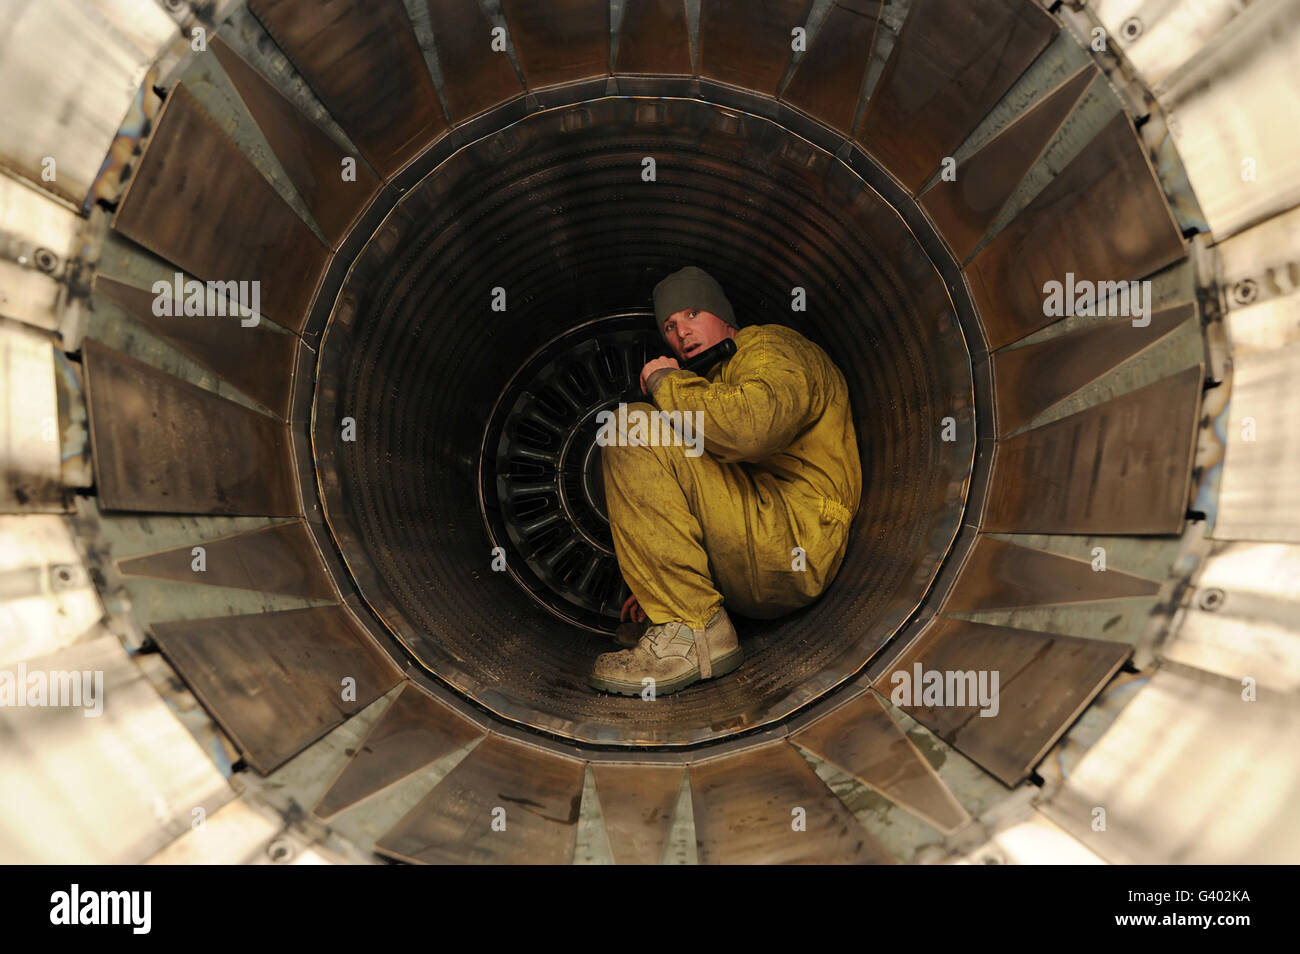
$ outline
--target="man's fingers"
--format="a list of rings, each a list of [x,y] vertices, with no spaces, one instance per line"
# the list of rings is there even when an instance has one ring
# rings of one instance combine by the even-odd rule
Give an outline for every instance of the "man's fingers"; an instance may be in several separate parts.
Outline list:
[[[648,618],[637,601],[635,596],[630,596],[625,602],[622,607],[620,615],[620,621],[626,621],[643,622]]]

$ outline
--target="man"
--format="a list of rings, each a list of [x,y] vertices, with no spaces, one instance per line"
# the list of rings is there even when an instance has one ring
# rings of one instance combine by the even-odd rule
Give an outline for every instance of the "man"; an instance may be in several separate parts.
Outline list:
[[[594,688],[624,695],[641,694],[651,678],[658,696],[734,670],[743,656],[724,604],[751,618],[774,618],[813,602],[833,580],[842,562],[861,491],[861,468],[845,378],[823,350],[795,331],[777,324],[739,328],[721,285],[700,268],[686,267],[665,278],[654,289],[655,314],[661,334],[678,359],[687,359],[729,337],[735,340],[737,353],[700,376],[680,368],[675,358],[650,360],[641,371],[642,388],[658,407],[637,403],[627,410],[679,412],[697,422],[705,453],[693,456],[669,441],[628,440],[629,427],[601,451],[606,500],[620,570],[633,595],[624,607],[624,617],[651,622],[634,648],[599,656],[589,681]]]

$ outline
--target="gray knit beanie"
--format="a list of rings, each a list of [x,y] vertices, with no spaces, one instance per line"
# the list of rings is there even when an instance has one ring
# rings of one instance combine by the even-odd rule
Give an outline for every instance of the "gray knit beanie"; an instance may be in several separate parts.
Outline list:
[[[653,290],[654,307],[659,334],[666,340],[664,325],[671,315],[686,309],[698,309],[710,312],[732,327],[738,329],[731,305],[719,283],[706,272],[696,266],[687,266],[671,274],[659,282]]]

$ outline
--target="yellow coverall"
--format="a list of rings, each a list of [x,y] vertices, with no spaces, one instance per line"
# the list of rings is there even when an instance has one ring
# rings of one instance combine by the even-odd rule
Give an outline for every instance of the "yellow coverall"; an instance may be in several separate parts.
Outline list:
[[[681,369],[654,376],[652,400],[664,411],[700,412],[704,454],[689,457],[685,445],[603,446],[602,463],[605,493],[617,559],[625,581],[652,623],[680,620],[698,633],[724,603],[742,615],[760,619],[780,616],[814,601],[835,577],[846,551],[849,526],[859,504],[862,481],[858,450],[845,378],[823,350],[799,333],[778,324],[740,328],[735,337],[737,353],[709,370],[707,379]],[[627,407],[655,413],[652,406],[640,402]]]

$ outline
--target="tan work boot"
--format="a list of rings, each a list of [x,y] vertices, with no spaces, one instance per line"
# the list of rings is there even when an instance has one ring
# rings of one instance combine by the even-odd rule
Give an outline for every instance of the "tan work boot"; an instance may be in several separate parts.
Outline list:
[[[646,687],[642,680],[649,678],[654,680],[655,695],[668,695],[699,681],[727,674],[739,666],[743,658],[735,630],[725,610],[721,608],[702,632],[693,631],[689,626],[677,621],[649,626],[634,649],[600,655],[596,661],[588,683],[595,689],[623,695],[640,695]]]

